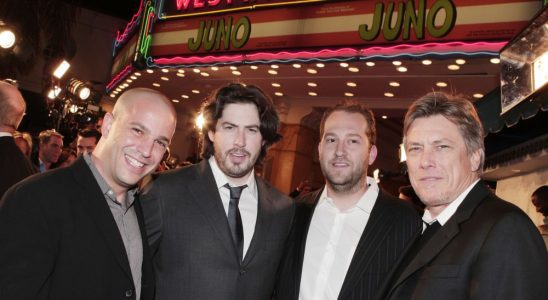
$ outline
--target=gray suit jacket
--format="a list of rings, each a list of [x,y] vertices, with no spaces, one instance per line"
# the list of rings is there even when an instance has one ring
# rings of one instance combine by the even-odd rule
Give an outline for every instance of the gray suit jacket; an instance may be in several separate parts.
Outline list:
[[[545,299],[548,294],[548,287],[546,280],[548,272],[548,256],[538,230],[527,216],[517,207],[497,197],[488,190],[484,183],[480,181],[473,188],[447,223],[439,229],[410,262],[407,266],[400,266],[401,274],[392,274],[392,283],[385,287],[385,299]]]
[[[256,178],[259,198],[258,213],[254,235],[243,262],[240,264],[231,236],[227,218],[209,163],[205,160],[199,164],[158,174],[142,197],[145,220],[149,241],[153,251],[153,261],[157,276],[156,299],[198,299],[202,300],[215,299],[270,299],[273,290],[278,267],[290,229],[294,211],[293,200],[278,191],[260,178]]]

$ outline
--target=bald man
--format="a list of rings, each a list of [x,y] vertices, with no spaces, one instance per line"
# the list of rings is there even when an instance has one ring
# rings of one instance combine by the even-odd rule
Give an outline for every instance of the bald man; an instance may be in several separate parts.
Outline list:
[[[6,190],[19,181],[37,172],[31,162],[22,152],[15,142],[13,135],[20,123],[24,115],[26,106],[25,102],[21,94],[16,87],[3,81],[0,81],[0,199]]]
[[[69,167],[50,171],[18,184],[6,192],[0,212],[0,299],[153,299],[154,284],[150,255],[147,245],[140,203],[135,194],[137,182],[156,169],[170,143],[176,127],[176,113],[170,101],[162,94],[153,90],[140,88],[129,90],[121,95],[112,112],[105,115],[102,130],[102,137],[94,151],[80,157]]]

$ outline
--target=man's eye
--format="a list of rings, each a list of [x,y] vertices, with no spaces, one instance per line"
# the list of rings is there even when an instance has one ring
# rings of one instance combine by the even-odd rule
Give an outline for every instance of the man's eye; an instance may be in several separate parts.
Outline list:
[[[410,147],[408,147],[407,150],[409,152],[415,152],[420,150],[420,147],[414,146]]]
[[[138,128],[132,128],[133,132],[135,132],[135,133],[140,135],[141,134],[144,132],[140,129]]]
[[[155,142],[163,148],[167,148],[167,144],[165,142],[161,141],[160,142],[159,140]]]

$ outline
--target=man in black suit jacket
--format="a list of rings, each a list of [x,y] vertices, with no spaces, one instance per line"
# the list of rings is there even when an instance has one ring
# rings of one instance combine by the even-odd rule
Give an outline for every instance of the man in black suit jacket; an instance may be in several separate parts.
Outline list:
[[[27,157],[23,154],[14,141],[13,134],[18,127],[24,115],[26,105],[22,96],[16,87],[6,82],[0,81],[0,199],[7,189],[21,180],[37,172]]]
[[[137,182],[146,175],[153,172],[162,158],[176,127],[176,113],[170,101],[160,93],[149,89],[132,89],[121,95],[112,112],[105,115],[102,130],[103,136],[92,154],[81,157],[71,166],[38,175],[17,184],[5,193],[0,210],[0,299],[152,299],[154,290],[153,271],[145,235],[142,211],[134,193]]]
[[[267,148],[280,138],[278,131],[279,121],[271,101],[258,87],[231,84],[218,90],[204,108],[203,115],[205,119],[203,161],[198,164],[181,169],[161,173],[152,182],[151,190],[143,195],[143,206],[147,230],[154,255],[153,260],[157,278],[156,285],[156,299],[201,299],[265,300],[271,297],[278,267],[290,229],[294,211],[293,201],[254,174],[254,166],[266,153]],[[242,186],[239,201],[231,190]]]
[[[319,146],[320,165],[326,180],[325,188],[307,195],[300,199],[288,247],[277,286],[276,299],[284,300],[299,299],[373,299],[377,294],[388,273],[396,263],[405,247],[419,230],[420,221],[417,213],[409,204],[389,195],[380,189],[374,179],[367,176],[367,169],[374,161],[377,155],[375,125],[373,114],[369,109],[359,105],[339,105],[326,111],[322,119],[320,130],[321,140]]]
[[[421,200],[426,206],[423,218],[425,231],[409,249],[399,266],[391,276],[392,280],[384,289],[383,294],[385,299],[544,299],[548,294],[546,279],[548,272],[548,256],[539,233],[525,213],[515,206],[495,196],[480,179],[484,159],[483,128],[473,105],[468,100],[439,93],[431,93],[414,102],[408,111],[404,123],[404,137],[409,175],[412,186]]]

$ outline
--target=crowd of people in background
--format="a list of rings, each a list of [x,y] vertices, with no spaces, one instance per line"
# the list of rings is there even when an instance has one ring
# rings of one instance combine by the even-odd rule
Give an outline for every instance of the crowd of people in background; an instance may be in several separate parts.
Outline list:
[[[279,119],[271,99],[258,87],[235,83],[220,88],[205,100],[201,162],[191,164],[171,159],[169,147],[176,128],[177,114],[170,100],[159,91],[142,88],[128,89],[119,98],[111,112],[106,113],[101,126],[82,129],[74,141],[65,141],[63,135],[52,129],[40,132],[35,141],[27,132],[16,132],[25,112],[25,101],[15,86],[0,81],[0,221],[0,299],[250,299],[311,300],[322,299],[543,299],[548,293],[544,278],[548,271],[546,235],[546,225],[537,228],[521,209],[497,197],[481,179],[484,160],[483,128],[473,104],[462,97],[433,92],[416,100],[405,115],[403,134],[410,185],[400,188],[399,198],[389,194],[367,172],[379,154],[375,119],[372,111],[360,103],[340,103],[326,110],[320,124],[319,161],[325,184],[312,190],[310,182],[304,179],[290,195],[285,195],[260,176],[256,170],[270,147],[281,139]],[[547,217],[546,185],[533,193],[531,201]]]

